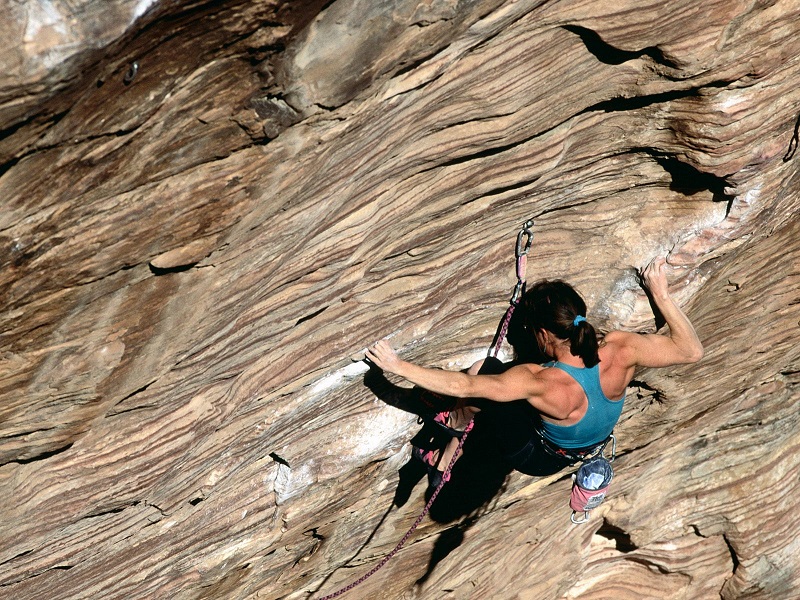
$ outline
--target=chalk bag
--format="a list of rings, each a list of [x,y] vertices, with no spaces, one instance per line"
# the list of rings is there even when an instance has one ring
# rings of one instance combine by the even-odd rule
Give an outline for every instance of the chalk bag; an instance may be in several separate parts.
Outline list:
[[[577,525],[588,521],[590,511],[599,506],[605,497],[613,477],[613,470],[609,461],[601,455],[585,461],[573,476],[573,486],[569,505],[573,510],[571,521]],[[579,513],[583,513],[582,518]]]

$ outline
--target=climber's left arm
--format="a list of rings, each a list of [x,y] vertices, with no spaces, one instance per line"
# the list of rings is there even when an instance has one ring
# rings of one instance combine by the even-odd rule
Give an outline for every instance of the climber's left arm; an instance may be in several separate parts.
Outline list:
[[[483,398],[495,401],[504,402],[541,396],[544,391],[544,384],[535,374],[542,368],[535,365],[521,365],[514,367],[499,375],[474,375],[461,372],[422,367],[399,358],[387,341],[381,340],[366,350],[366,356],[373,363],[385,371],[395,374],[418,386],[443,395],[462,398]]]

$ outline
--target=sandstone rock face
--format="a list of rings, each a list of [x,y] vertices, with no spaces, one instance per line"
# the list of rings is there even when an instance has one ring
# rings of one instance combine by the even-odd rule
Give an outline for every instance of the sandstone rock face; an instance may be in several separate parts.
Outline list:
[[[796,151],[800,108],[800,3],[794,0],[706,2],[479,0],[288,2],[6,2],[0,95],[0,223],[2,318],[0,429],[0,586],[10,598],[321,598],[368,572],[401,538],[425,505],[425,486],[408,455],[417,417],[393,401],[394,390],[357,359],[366,344],[387,335],[405,358],[454,370],[485,354],[514,286],[513,241],[522,221],[536,220],[527,277],[565,278],[584,293],[597,326],[651,332],[656,325],[634,270],[660,253],[668,256],[673,291],[698,328],[707,356],[697,366],[637,372],[617,432],[619,443],[612,494],[582,527],[569,523],[569,471],[539,480],[501,469],[477,428],[430,515],[388,564],[346,598],[682,599],[793,599],[799,586],[798,540],[800,329],[800,179]]]
[[[0,4],[3,17],[0,27],[5,42],[0,58],[0,127],[4,129],[31,118],[50,100],[77,78],[82,70],[96,62],[103,48],[123,36],[136,19],[146,12],[153,0],[109,0],[100,11],[93,0],[50,0],[41,2],[12,0],[3,0]]]

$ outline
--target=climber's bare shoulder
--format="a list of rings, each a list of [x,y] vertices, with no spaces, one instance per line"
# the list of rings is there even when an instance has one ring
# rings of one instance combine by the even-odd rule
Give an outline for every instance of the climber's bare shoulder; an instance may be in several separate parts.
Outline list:
[[[638,344],[641,338],[641,334],[617,330],[613,330],[605,335],[598,351],[601,361],[601,366],[604,361],[606,366],[613,364],[619,368],[630,368],[636,366],[636,360]]]

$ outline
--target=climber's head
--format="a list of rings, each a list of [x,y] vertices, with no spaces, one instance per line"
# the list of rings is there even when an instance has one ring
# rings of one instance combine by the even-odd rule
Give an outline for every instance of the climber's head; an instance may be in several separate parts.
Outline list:
[[[586,319],[586,304],[574,288],[565,282],[558,280],[550,281],[544,280],[536,283],[526,290],[521,301],[524,312],[525,326],[526,330],[536,336],[536,340],[543,352],[553,357],[546,349],[546,332],[550,332],[557,340],[568,341],[570,350],[573,355],[581,357],[586,367],[591,367],[599,362],[597,336],[594,328]]]

